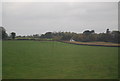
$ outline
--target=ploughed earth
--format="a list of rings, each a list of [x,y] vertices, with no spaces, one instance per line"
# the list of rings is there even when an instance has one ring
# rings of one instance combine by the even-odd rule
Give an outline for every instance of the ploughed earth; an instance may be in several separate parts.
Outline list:
[[[112,46],[110,47],[114,46],[112,47],[116,46],[114,47],[120,47],[120,44],[107,42],[83,42],[71,41],[63,41],[66,43],[74,44],[83,45],[87,45],[100,46]]]

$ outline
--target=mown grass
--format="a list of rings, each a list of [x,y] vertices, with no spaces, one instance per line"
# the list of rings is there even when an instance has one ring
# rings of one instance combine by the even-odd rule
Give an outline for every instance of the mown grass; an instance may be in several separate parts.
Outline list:
[[[3,79],[28,79],[113,79],[118,78],[118,48],[116,47],[109,47],[89,46],[77,45],[62,43],[60,42],[42,41],[3,41]]]
[[[2,79],[2,40],[0,40],[0,79]]]

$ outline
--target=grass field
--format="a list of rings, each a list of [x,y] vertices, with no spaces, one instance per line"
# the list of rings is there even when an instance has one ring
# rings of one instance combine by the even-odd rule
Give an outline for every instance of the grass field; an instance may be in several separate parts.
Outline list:
[[[2,41],[0,39],[0,81],[2,78]]]
[[[41,41],[3,41],[3,78],[6,79],[10,78],[15,79],[113,79],[118,78],[118,48],[116,47],[106,47],[92,46],[76,45],[63,43],[59,42]]]

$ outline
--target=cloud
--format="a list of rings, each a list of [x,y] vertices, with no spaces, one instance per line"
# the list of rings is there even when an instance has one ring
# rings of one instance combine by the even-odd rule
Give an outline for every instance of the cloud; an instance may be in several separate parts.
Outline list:
[[[34,2],[28,3],[30,2],[4,2],[3,5],[3,24],[8,31],[8,32],[15,31],[19,34],[25,35],[29,34],[38,33],[44,33],[47,31],[68,31],[81,32],[84,30],[89,29],[93,29],[97,32],[101,32],[105,31],[105,29],[109,28],[112,30],[118,29],[117,28],[117,21],[118,13],[117,15],[118,10],[117,7],[118,7],[117,3],[113,2],[105,2],[101,3],[95,2],[85,2],[87,3],[81,2],[73,2],[75,3],[69,2],[47,2],[37,2],[39,3]]]
[[[5,0],[2,2],[118,2],[120,0]]]
[[[2,26],[2,3],[0,1],[0,26]]]

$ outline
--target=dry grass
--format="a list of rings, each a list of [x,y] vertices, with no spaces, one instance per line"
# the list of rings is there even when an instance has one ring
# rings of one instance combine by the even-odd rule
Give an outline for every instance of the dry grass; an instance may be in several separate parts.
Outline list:
[[[86,45],[97,45],[110,46],[120,46],[120,44],[107,42],[82,42],[70,41],[64,41],[67,43],[79,44],[83,45],[81,44]]]

